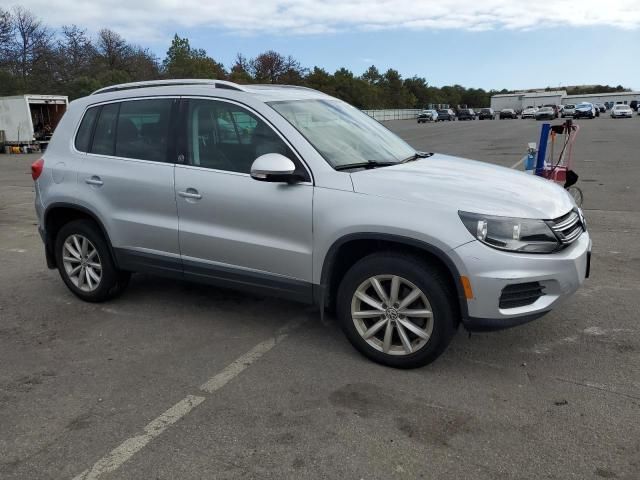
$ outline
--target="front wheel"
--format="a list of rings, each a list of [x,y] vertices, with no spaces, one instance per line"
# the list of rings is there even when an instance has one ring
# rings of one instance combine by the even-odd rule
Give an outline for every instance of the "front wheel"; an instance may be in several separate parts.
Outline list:
[[[342,328],[352,345],[364,355],[375,362],[397,368],[417,368],[432,362],[445,350],[455,331],[457,312],[454,293],[442,273],[417,257],[393,253],[381,253],[368,256],[356,263],[346,274],[339,288],[337,300],[338,317]]]

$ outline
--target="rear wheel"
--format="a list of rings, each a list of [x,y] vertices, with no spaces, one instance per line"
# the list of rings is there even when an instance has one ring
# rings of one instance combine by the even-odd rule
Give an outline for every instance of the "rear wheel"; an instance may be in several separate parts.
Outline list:
[[[338,317],[342,328],[352,345],[363,354],[375,362],[397,368],[416,368],[432,362],[445,350],[455,331],[457,309],[454,302],[455,296],[444,276],[419,258],[393,253],[372,254],[359,261],[347,272],[339,288],[337,302]]]
[[[60,275],[67,286],[74,294],[85,301],[94,302],[101,302],[114,297],[121,293],[127,286],[130,278],[130,273],[117,270],[112,259],[107,243],[101,231],[94,222],[87,220],[77,220],[64,225],[56,235],[55,249],[56,261]]]

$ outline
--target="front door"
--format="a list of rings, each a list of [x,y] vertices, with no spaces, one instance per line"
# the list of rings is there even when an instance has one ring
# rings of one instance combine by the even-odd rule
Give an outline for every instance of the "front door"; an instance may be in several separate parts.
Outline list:
[[[307,173],[300,161],[282,139],[260,116],[240,105],[225,100],[189,99],[183,103],[186,141],[184,147],[185,163],[175,168],[175,185],[178,210],[180,250],[186,276],[218,284],[252,289],[301,300],[310,300],[312,275],[312,207],[313,187],[310,181],[294,184],[261,182],[250,178],[250,166],[258,156],[268,153],[281,153],[292,159],[308,178]]]

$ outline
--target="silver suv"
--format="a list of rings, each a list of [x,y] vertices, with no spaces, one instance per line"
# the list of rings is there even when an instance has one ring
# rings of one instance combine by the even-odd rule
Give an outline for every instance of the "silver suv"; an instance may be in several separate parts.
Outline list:
[[[124,290],[132,272],[146,272],[288,298],[333,310],[351,343],[371,360],[406,369],[430,363],[444,350],[461,322],[469,330],[504,329],[542,316],[570,296],[588,275],[591,244],[582,213],[568,193],[550,181],[498,166],[437,154],[418,152],[379,123],[342,101],[307,88],[271,85],[242,86],[222,81],[180,80],[126,84],[106,88],[71,103],[43,158],[32,165],[36,194],[35,204],[49,268],[57,268],[67,287],[81,299],[94,302],[108,300]]]

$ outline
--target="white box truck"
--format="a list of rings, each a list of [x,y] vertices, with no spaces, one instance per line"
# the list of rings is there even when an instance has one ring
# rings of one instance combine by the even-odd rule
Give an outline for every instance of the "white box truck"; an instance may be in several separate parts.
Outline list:
[[[16,146],[37,145],[44,149],[48,143],[55,128],[67,109],[68,103],[68,96],[24,94],[16,96],[0,97],[0,132],[4,132],[4,141],[6,146]]]

